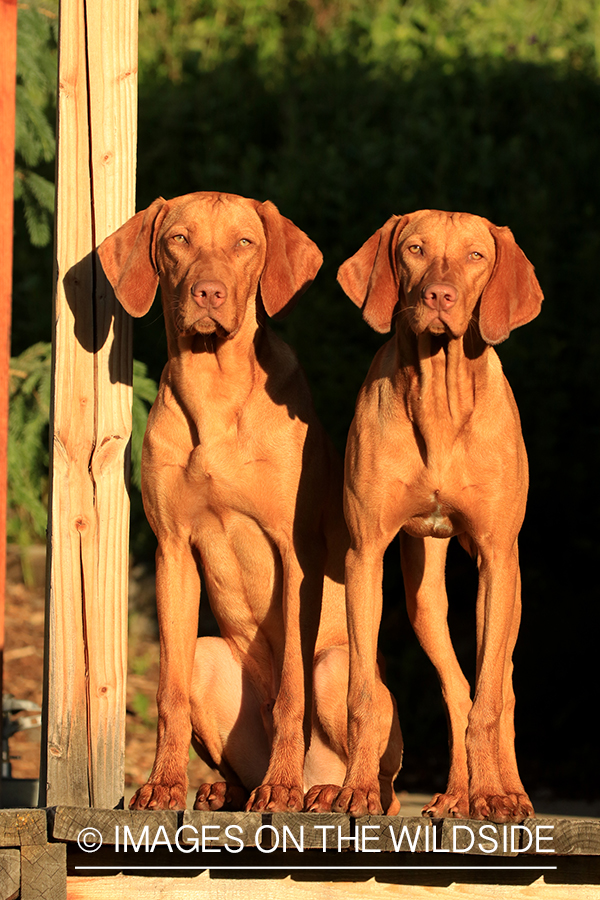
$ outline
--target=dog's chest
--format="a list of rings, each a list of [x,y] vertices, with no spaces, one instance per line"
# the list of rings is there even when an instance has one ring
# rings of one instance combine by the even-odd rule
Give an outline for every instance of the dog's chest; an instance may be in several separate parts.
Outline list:
[[[290,509],[286,499],[287,481],[293,479],[293,473],[281,471],[281,466],[264,445],[260,435],[253,437],[238,433],[232,434],[214,432],[190,451],[184,466],[178,469],[178,484],[170,502],[172,514],[181,520],[186,520],[189,526],[203,541],[203,534],[214,529],[228,537],[229,527],[227,523],[233,517],[253,520],[266,534],[272,534],[288,524]]]
[[[246,452],[240,452],[239,440],[224,432],[208,439],[204,438],[190,453],[185,468],[185,476],[199,490],[210,491],[216,487],[222,489],[228,485],[232,485],[242,477],[245,469],[253,463],[251,447],[245,447]]]
[[[240,448],[237,441],[229,441],[221,436],[219,441],[200,444],[191,451],[185,467],[179,467],[177,486],[169,490],[169,509],[158,524],[159,535],[173,527],[187,534],[186,539],[198,554],[204,574],[210,604],[222,634],[227,634],[243,649],[247,635],[254,635],[258,627],[270,629],[283,626],[273,608],[273,599],[281,592],[280,555],[277,546],[282,528],[286,529],[285,514],[277,513],[273,501],[279,491],[267,460],[257,458],[250,445]]]
[[[208,513],[214,509],[225,509],[253,513],[248,507],[255,506],[263,491],[254,489],[268,480],[265,462],[261,459],[256,447],[249,443],[240,446],[240,442],[224,435],[215,440],[205,441],[193,449],[181,474],[186,502],[194,507],[196,516]]]
[[[409,519],[403,527],[410,534],[415,537],[433,537],[446,538],[452,536],[455,532],[455,526],[445,506],[439,501],[438,497],[432,494],[428,510]]]
[[[288,498],[296,496],[301,472],[301,453],[287,454],[283,431],[291,428],[287,411],[276,409],[279,419],[272,414],[267,427],[263,408],[220,410],[206,398],[194,418],[171,400],[165,391],[165,401],[151,417],[146,435],[143,463],[144,503],[149,520],[156,533],[188,532],[193,543],[212,539],[205,534],[215,532],[228,534],[230,517],[240,517],[254,521],[263,532],[271,536],[289,527],[295,505]],[[302,433],[297,441],[301,451]]]

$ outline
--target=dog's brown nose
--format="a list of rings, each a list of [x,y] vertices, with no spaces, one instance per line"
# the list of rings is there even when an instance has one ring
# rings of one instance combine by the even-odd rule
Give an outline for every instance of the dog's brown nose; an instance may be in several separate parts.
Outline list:
[[[217,280],[213,281],[196,281],[192,286],[191,290],[192,296],[199,307],[216,309],[223,304],[227,297],[227,286],[222,282]]]
[[[433,283],[426,286],[422,292],[422,297],[427,306],[434,310],[443,311],[447,310],[455,304],[457,299],[457,290],[453,285],[444,283]]]

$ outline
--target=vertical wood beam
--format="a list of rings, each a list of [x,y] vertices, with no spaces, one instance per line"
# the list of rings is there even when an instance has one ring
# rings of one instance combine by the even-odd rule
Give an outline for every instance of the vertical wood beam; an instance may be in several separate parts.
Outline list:
[[[7,482],[8,403],[12,286],[13,223],[15,128],[16,61],[17,55],[17,0],[0,0],[0,233],[0,700],[2,696],[3,673],[5,588],[6,584],[6,538]],[[0,714],[0,746],[2,735],[2,719]]]
[[[61,0],[59,48],[54,362],[52,468],[49,526],[49,571],[45,675],[45,729],[41,783],[43,804],[114,808],[123,797],[129,506],[127,491],[131,424],[131,322],[114,298],[94,251],[100,242],[135,212],[135,158],[137,111],[137,0]]]

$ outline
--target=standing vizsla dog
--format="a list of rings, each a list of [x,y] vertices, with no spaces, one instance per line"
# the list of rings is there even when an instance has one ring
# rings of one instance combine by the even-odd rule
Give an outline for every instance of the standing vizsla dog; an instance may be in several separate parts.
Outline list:
[[[229,194],[201,192],[166,201],[161,198],[127,222],[98,248],[103,268],[124,308],[136,317],[148,312],[160,280],[169,356],[148,422],[143,453],[143,494],[146,513],[158,540],[156,580],[161,652],[156,759],[148,782],[131,801],[134,808],[185,808],[189,739],[203,758],[220,771],[225,781],[199,786],[195,809],[234,809],[302,810],[305,788],[334,774],[341,780],[345,772],[348,653],[343,580],[344,557],[348,542],[342,509],[342,467],[315,415],[306,382],[294,354],[265,324],[265,317],[287,313],[317,274],[322,258],[316,245],[269,202],[261,203]],[[378,708],[382,724],[382,799],[388,809],[398,809],[391,783],[400,765],[401,737],[391,697],[377,675]],[[201,569],[221,637],[197,638]]]
[[[423,814],[512,821],[534,813],[519,777],[514,750],[512,655],[519,626],[521,605],[517,539],[524,516],[528,483],[527,461],[516,403],[492,345],[505,341],[511,330],[532,320],[540,310],[542,295],[531,265],[509,231],[474,215],[427,210],[391,218],[338,270],[341,286],[376,331],[388,332],[395,316],[396,335],[378,351],[359,396],[346,452],[345,512],[352,542],[345,562],[350,646],[349,724],[349,762],[345,782],[331,808],[358,815],[380,811],[377,777],[376,708],[373,703],[376,641],[381,614],[382,559],[385,549],[398,531],[409,616],[419,640],[437,670],[449,718],[451,766],[446,792],[433,797]],[[458,663],[448,631],[444,567],[449,540],[453,534],[477,561],[480,576],[477,603],[477,669],[474,699]]]

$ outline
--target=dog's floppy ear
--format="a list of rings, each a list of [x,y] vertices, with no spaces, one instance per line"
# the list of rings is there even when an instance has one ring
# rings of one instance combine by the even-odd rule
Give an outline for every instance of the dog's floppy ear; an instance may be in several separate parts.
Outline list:
[[[393,215],[378,231],[374,233],[358,251],[340,266],[337,278],[344,291],[356,305],[362,309],[364,319],[375,330],[382,333],[390,331],[394,309],[398,301],[399,280],[396,263],[395,252],[398,236],[410,217]]]
[[[145,210],[139,212],[122,225],[118,230],[104,240],[97,250],[104,271],[119,301],[128,313],[135,317],[139,317],[145,314],[151,306],[157,290],[159,279],[155,258],[155,246],[158,227],[166,211],[166,201],[162,198],[158,198]]]
[[[322,263],[322,254],[314,242],[290,220],[280,214],[276,206],[269,201],[256,204],[256,210],[262,222],[266,237],[267,252],[265,265],[260,280],[261,297],[267,314],[271,317],[283,317],[291,311],[302,294],[312,283]]]
[[[489,227],[496,245],[496,261],[490,278],[481,295],[479,321],[480,333],[485,342],[493,345],[501,343],[508,338],[511,330],[529,322],[539,314],[543,299],[543,295],[532,265],[515,241],[509,227],[498,227],[490,223]]]

